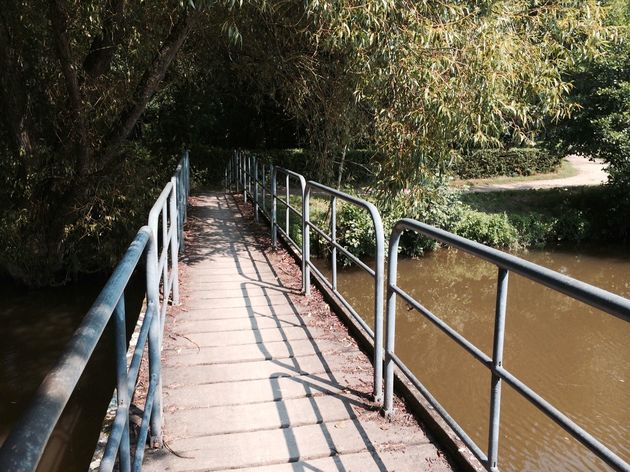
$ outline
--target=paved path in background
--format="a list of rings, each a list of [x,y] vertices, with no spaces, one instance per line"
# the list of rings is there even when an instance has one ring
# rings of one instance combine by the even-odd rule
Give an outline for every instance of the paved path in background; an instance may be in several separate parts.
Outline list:
[[[169,319],[163,355],[165,438],[168,448],[147,452],[143,469],[150,471],[244,470],[269,471],[391,471],[450,470],[449,466],[415,421],[389,423],[381,418],[366,394],[371,388],[371,369],[355,369],[367,361],[353,343],[339,341],[326,330],[311,324],[309,313],[305,313],[290,295],[293,290],[281,282],[265,253],[258,249],[248,222],[240,214],[233,201],[220,194],[209,194],[196,199],[195,214],[201,221],[193,243],[187,247],[186,292],[184,306],[175,319]]]
[[[554,188],[576,186],[588,186],[599,185],[606,182],[608,175],[605,171],[605,165],[600,161],[595,162],[583,157],[573,155],[565,158],[577,171],[577,175],[570,177],[555,179],[512,182],[499,184],[479,185],[468,187],[465,191],[474,192],[489,192],[511,190],[522,190],[537,189]]]

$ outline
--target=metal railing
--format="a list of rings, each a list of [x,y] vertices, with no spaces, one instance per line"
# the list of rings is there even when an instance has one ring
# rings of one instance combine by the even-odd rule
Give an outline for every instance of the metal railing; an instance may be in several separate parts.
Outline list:
[[[505,253],[410,219],[402,219],[394,226],[389,243],[385,345],[385,380],[384,413],[391,416],[393,409],[394,367],[397,366],[488,470],[498,471],[501,394],[501,385],[504,381],[516,391],[604,461],[617,470],[630,471],[630,465],[503,367],[503,353],[509,272],[513,272],[622,319],[630,322],[630,301],[606,291]],[[226,172],[226,191],[243,192],[245,201],[249,198],[252,202],[257,219],[259,211],[268,218],[272,229],[272,239],[275,247],[278,232],[295,248],[302,258],[303,293],[308,294],[310,289],[310,271],[317,273],[359,323],[374,338],[374,393],[376,399],[380,399],[380,371],[382,363],[382,343],[383,275],[384,257],[382,225],[377,209],[368,202],[312,181],[306,182],[303,176],[283,168],[261,163],[253,156],[237,152],[229,163]],[[401,234],[406,230],[414,231],[472,254],[497,266],[498,273],[493,350],[493,356],[489,356],[396,285],[397,275],[398,250]],[[396,300],[398,296],[429,320],[491,372],[489,430],[487,453],[482,450],[440,404],[395,353]],[[336,202],[337,198],[366,209],[371,215],[375,230],[376,257],[374,270],[339,244],[336,237]],[[375,327],[371,329],[337,289],[337,250],[375,279],[374,309]],[[332,246],[332,281],[328,279],[310,260],[310,228]],[[329,234],[310,222],[310,199],[314,190],[331,198],[331,225]],[[301,248],[290,236],[288,216],[290,212],[301,218],[302,240]],[[290,176],[299,180],[302,200],[302,213],[290,203]],[[259,184],[264,192],[271,193],[272,203],[271,215],[265,208],[265,198],[259,199]],[[286,208],[284,230],[277,220],[277,201]],[[279,174],[285,175],[284,191],[285,201],[276,193]],[[259,175],[272,175],[270,188],[268,178],[260,180]]]
[[[304,233],[304,202],[306,187],[307,186],[305,178],[299,174],[282,167],[274,166],[272,170],[271,188],[272,202],[271,228],[272,232],[272,243],[274,248],[276,247],[278,234],[279,233],[297,250],[302,254],[303,248],[303,244],[298,244],[291,236],[291,216],[292,214],[299,218],[301,225],[301,233],[303,239]],[[291,183],[292,179],[299,183],[299,193],[302,208],[298,209],[292,205],[290,200],[291,192]],[[278,203],[285,208],[284,224],[284,228],[277,222]],[[284,174],[284,201],[278,194],[278,177]],[[306,285],[303,283],[303,289],[306,290]]]
[[[30,472],[36,469],[53,431],[106,327],[113,315],[116,365],[116,389],[117,407],[110,434],[100,466],[100,471],[112,471],[118,457],[119,470],[126,472],[132,469],[132,460],[129,430],[129,408],[135,392],[144,350],[148,342],[149,385],[133,463],[133,470],[140,471],[149,428],[151,433],[151,446],[162,446],[162,418],[160,356],[164,316],[169,298],[176,304],[178,299],[177,282],[177,257],[185,216],[185,206],[189,188],[189,160],[187,151],[178,165],[175,174],[154,205],[149,218],[149,224],[140,229],[71,339],[61,357],[42,382],[30,406],[14,427],[0,450],[0,471]],[[125,301],[125,290],[143,255],[146,260],[146,308],[131,361],[127,366],[127,343]],[[162,218],[162,236],[158,236],[158,221]]]
[[[305,282],[304,291],[306,295],[310,295],[310,270],[316,273],[349,311],[355,320],[368,334],[374,341],[373,363],[374,369],[374,382],[373,389],[374,401],[380,403],[383,398],[382,393],[383,367],[383,298],[384,276],[384,235],[381,217],[376,207],[369,202],[315,182],[308,181],[304,197],[303,240],[303,278]],[[374,270],[337,242],[336,228],[337,224],[337,203],[338,199],[363,209],[368,212],[373,223],[375,239]],[[374,279],[374,325],[373,329],[367,324],[337,288],[337,250]],[[316,267],[310,259],[310,232],[311,228],[322,238],[332,246],[331,255],[331,281]],[[321,194],[330,196],[330,235],[310,221],[310,199],[313,188]]]
[[[272,246],[277,247],[278,232],[290,246],[296,249],[302,260],[302,289],[306,295],[310,295],[310,271],[315,272],[348,310],[355,320],[374,341],[374,386],[373,393],[375,402],[381,402],[383,397],[383,342],[384,240],[383,226],[379,212],[373,204],[364,200],[312,181],[307,182],[302,175],[282,167],[261,163],[255,156],[237,151],[226,167],[225,176],[225,191],[242,189],[245,203],[250,199],[254,209],[255,219],[259,221],[259,214],[263,214],[269,221],[271,228]],[[338,199],[368,211],[374,227],[375,239],[374,270],[337,242],[336,229]],[[374,324],[371,328],[337,289],[337,259],[338,251],[374,278]],[[310,259],[310,232],[311,228],[331,246],[331,281],[326,277]],[[311,221],[310,198],[313,190],[330,197],[330,235]],[[300,219],[302,242],[298,243],[291,235],[291,214]],[[297,181],[302,210],[291,203],[291,181]],[[278,204],[285,209],[283,222],[278,222]],[[266,208],[267,194],[271,199],[271,212]],[[278,183],[283,181],[282,195],[278,192],[279,187]]]
[[[503,381],[609,465],[617,470],[630,471],[630,465],[622,459],[502,366],[509,272],[514,272],[535,282],[625,320],[630,322],[630,300],[508,254],[411,219],[402,219],[395,224],[390,238],[388,261],[386,340],[385,361],[385,395],[384,408],[386,414],[392,414],[393,407],[394,365],[398,366],[448,424],[456,432],[487,470],[498,470],[498,449],[500,424],[501,386]],[[397,277],[398,247],[402,233],[408,229],[471,254],[495,265],[498,269],[493,348],[493,356],[489,356],[407,293],[396,285]],[[491,372],[489,430],[487,453],[480,448],[432,395],[395,353],[396,300],[398,296],[447,335]]]

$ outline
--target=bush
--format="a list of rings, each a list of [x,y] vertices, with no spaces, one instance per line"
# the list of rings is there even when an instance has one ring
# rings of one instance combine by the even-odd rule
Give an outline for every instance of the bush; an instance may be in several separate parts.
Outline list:
[[[464,155],[454,166],[454,173],[462,179],[485,178],[500,176],[526,176],[538,173],[549,173],[557,170],[560,165],[562,159],[561,155],[555,154],[543,149],[529,147],[529,148],[491,149],[474,150]]]
[[[372,195],[368,197],[379,209],[382,216],[385,236],[387,238],[391,232],[393,225],[400,219],[406,217],[413,218],[428,224],[450,230],[457,218],[460,205],[455,194],[443,186],[438,185],[433,187],[418,187],[408,191],[402,192],[394,196]],[[367,211],[350,205],[343,205],[337,216],[339,243],[358,257],[372,257],[375,251],[373,223]],[[421,256],[425,252],[435,249],[437,245],[436,241],[414,232],[408,231],[403,234],[400,241],[399,250],[401,254],[413,257]]]
[[[348,204],[342,204],[337,216],[338,227],[337,234],[341,245],[358,258],[369,258],[374,256],[375,252],[375,234],[373,222],[368,212],[361,208]],[[348,259],[344,257],[343,261],[349,263]]]
[[[452,229],[457,234],[465,238],[473,240],[490,246],[504,248],[517,248],[520,244],[518,231],[511,223],[508,217],[505,213],[499,214],[492,214],[480,212],[466,207],[461,213],[461,217]]]

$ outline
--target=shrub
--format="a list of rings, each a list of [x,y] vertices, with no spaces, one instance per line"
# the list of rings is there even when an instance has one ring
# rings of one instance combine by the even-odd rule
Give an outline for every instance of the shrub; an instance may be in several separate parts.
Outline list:
[[[480,212],[469,208],[463,209],[459,220],[451,230],[457,234],[465,238],[473,240],[490,246],[504,248],[515,248],[519,246],[519,235],[517,229],[513,226],[508,217],[505,213],[499,214],[493,214]]]
[[[373,257],[375,252],[375,235],[373,223],[369,214],[366,210],[360,208],[349,204],[342,204],[338,213],[337,218],[338,225],[337,234],[341,245],[358,258],[366,258]],[[344,263],[349,263],[348,258],[343,258]]]
[[[548,173],[557,170],[562,160],[561,156],[542,149],[530,147],[531,148],[489,149],[483,149],[471,151],[466,154],[455,164],[454,169],[455,174],[464,179],[481,178],[487,178],[499,176],[525,176],[540,173]]]

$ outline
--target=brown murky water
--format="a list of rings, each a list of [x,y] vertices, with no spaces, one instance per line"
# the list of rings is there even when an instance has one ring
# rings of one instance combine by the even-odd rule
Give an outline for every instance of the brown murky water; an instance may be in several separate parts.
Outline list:
[[[514,274],[510,274],[504,362],[506,368],[627,461],[630,460],[630,324],[586,306]],[[487,450],[490,372],[418,313],[398,302],[396,348],[398,355],[446,408],[483,450]],[[497,270],[495,266],[458,251],[446,249],[431,253],[419,260],[399,260],[399,285],[489,355],[492,351]],[[502,470],[523,471],[561,470],[607,470],[607,466],[505,384],[503,390],[499,465]],[[520,255],[529,260],[626,297],[630,299],[630,254],[624,257],[606,252],[531,251]],[[339,276],[339,289],[371,324],[373,280],[359,269],[346,269]]]
[[[37,290],[28,290],[4,284],[0,289],[0,297],[3,301],[0,311],[0,320],[2,340],[0,344],[0,446],[4,441],[11,428],[30,404],[40,383],[62,354],[68,342],[105,283],[105,278],[97,277],[70,286]],[[104,334],[104,340],[96,349],[52,436],[39,467],[38,471],[86,471],[96,444],[107,405],[114,389],[115,373],[112,330],[110,325]],[[142,278],[136,277],[131,283],[126,295],[128,322],[128,335],[136,320],[141,306],[144,286]]]

